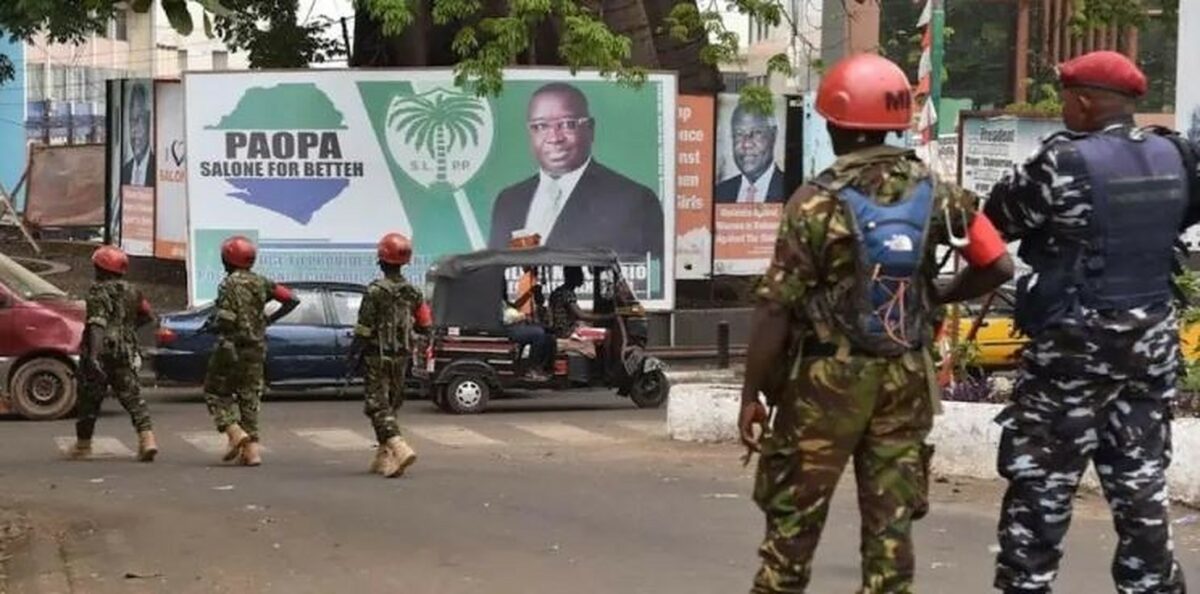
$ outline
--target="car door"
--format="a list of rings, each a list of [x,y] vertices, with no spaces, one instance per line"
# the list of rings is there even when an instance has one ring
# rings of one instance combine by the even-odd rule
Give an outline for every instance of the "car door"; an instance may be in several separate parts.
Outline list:
[[[349,372],[347,359],[354,336],[354,330],[365,291],[346,288],[340,288],[329,292],[330,303],[336,335],[338,356],[337,367],[342,378]],[[355,378],[362,374],[355,372]]]
[[[266,374],[268,384],[309,384],[332,383],[338,380],[337,342],[335,329],[329,322],[325,291],[315,288],[294,288],[293,292],[300,301],[300,306],[268,328]],[[280,306],[276,301],[267,305],[268,316]]]

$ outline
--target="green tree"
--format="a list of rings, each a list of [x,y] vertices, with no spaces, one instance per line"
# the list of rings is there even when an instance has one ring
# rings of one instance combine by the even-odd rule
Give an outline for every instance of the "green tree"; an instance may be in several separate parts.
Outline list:
[[[322,63],[347,54],[347,49],[338,38],[327,35],[334,23],[324,18],[301,21],[298,17],[300,0],[224,0],[223,5],[229,9],[229,16],[218,16],[215,20],[215,32],[232,51],[247,51],[250,68],[305,68],[314,63]]]

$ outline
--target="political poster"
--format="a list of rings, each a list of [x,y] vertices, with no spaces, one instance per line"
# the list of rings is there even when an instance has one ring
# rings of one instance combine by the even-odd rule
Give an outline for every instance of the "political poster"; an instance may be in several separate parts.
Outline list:
[[[674,301],[676,75],[653,73],[638,87],[617,84],[589,71],[571,75],[566,69],[515,69],[506,71],[503,94],[486,98],[455,85],[452,69],[425,70],[341,70],[230,72],[190,72],[185,75],[185,124],[189,235],[189,296],[192,303],[210,302],[224,273],[219,258],[219,244],[232,234],[244,234],[259,244],[258,270],[280,281],[320,280],[364,283],[377,276],[374,245],[385,232],[402,232],[414,240],[415,256],[405,273],[421,287],[430,265],[446,255],[507,246],[515,233],[537,232],[550,247],[601,247],[617,251],[633,288],[648,309],[669,310]]]
[[[139,226],[137,234],[126,237],[123,228],[123,195],[130,194],[141,200],[147,195],[142,188],[148,188],[151,198],[156,182],[154,135],[154,98],[153,81],[149,79],[111,80],[108,89],[109,131],[107,135],[110,166],[108,177],[106,239],[111,243],[119,245],[132,255],[145,256],[153,255],[153,219],[149,228],[149,235],[143,235],[148,229],[144,226]]]
[[[737,94],[720,94],[717,101],[717,140],[716,144],[717,176],[713,194],[715,204],[714,273],[718,275],[761,275],[770,263],[784,205],[788,197],[784,176],[784,151],[787,113],[786,98],[776,96],[774,113],[765,114],[751,110],[740,104]]]
[[[686,280],[705,279],[711,275],[712,264],[714,162],[713,157],[715,118],[715,101],[713,97],[682,95],[678,97],[676,186],[676,278]]]
[[[155,81],[155,144],[157,175],[154,202],[155,206],[154,235],[154,256],[161,259],[186,260],[187,228],[186,147],[183,123],[183,84],[177,81]]]

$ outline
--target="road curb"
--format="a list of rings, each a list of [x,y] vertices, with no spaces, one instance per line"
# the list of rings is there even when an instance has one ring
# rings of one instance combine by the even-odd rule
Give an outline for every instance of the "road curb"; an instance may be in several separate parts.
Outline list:
[[[1001,430],[992,420],[1004,406],[999,404],[944,402],[944,413],[937,417],[928,441],[937,448],[932,467],[936,474],[995,480],[1000,478],[996,470],[996,460]],[[736,427],[740,392],[733,381],[712,383],[685,383],[674,385],[667,405],[667,431],[672,440],[687,442],[733,442],[738,439]],[[1168,484],[1172,500],[1200,507],[1200,418],[1175,419],[1172,425],[1173,459],[1168,471]],[[1090,468],[1082,481],[1085,488],[1097,491],[1099,484],[1094,469]]]

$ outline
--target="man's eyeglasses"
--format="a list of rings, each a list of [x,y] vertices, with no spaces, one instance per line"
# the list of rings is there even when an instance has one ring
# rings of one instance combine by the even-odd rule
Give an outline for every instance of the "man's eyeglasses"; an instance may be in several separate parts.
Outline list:
[[[534,134],[544,134],[550,131],[573,133],[580,127],[585,127],[591,123],[592,118],[588,117],[582,117],[580,118],[565,118],[554,120],[535,120],[528,123],[529,130]]]
[[[757,142],[761,142],[766,140],[777,131],[774,127],[757,127],[755,128],[733,130],[733,140],[736,142],[742,142],[750,140]]]

